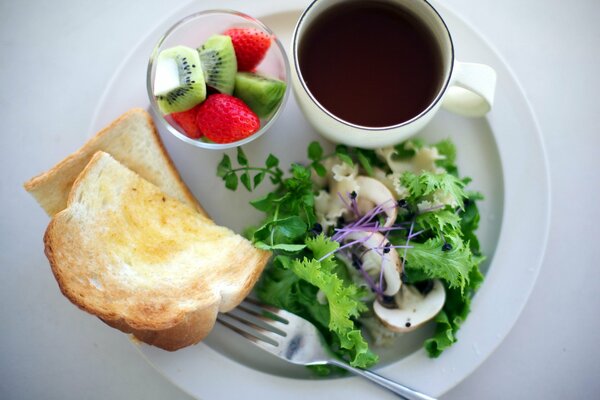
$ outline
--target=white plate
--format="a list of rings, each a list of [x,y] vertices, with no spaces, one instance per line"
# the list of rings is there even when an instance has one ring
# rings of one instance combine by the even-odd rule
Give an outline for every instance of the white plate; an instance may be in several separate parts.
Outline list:
[[[428,331],[409,335],[394,348],[384,352],[379,372],[391,378],[436,396],[446,392],[475,370],[497,347],[516,321],[532,289],[540,268],[547,236],[550,207],[548,169],[541,136],[531,109],[514,75],[496,52],[477,32],[448,9],[435,4],[452,32],[459,60],[488,63],[498,71],[498,85],[494,109],[486,119],[465,119],[441,111],[421,135],[431,141],[451,136],[459,150],[458,163],[462,174],[473,177],[472,187],[487,196],[480,206],[482,217],[479,234],[484,252],[488,255],[486,280],[474,300],[471,314],[458,334],[459,341],[437,359],[429,359],[420,346]],[[144,345],[138,346],[142,355],[176,385],[197,398],[254,398],[258,397],[296,399],[346,399],[377,394],[380,399],[387,396],[359,378],[313,380],[303,367],[290,366],[256,350],[218,326],[204,343],[172,353]],[[91,128],[93,133],[131,107],[149,105],[145,88],[145,75],[148,56],[159,36],[173,23],[184,16],[203,9],[227,7],[256,16],[272,28],[286,46],[299,13],[309,2],[302,0],[281,2],[272,0],[252,1],[228,0],[225,4],[212,0],[193,2],[179,10],[161,24],[135,47],[116,72],[99,104]],[[258,194],[227,191],[215,174],[215,168],[223,153],[198,149],[185,144],[166,132],[161,132],[166,146],[185,181],[216,221],[239,231],[260,217],[247,203]],[[319,138],[308,125],[291,96],[284,112],[269,132],[245,148],[250,159],[260,164],[271,151],[281,158],[282,165],[304,160],[307,142]]]

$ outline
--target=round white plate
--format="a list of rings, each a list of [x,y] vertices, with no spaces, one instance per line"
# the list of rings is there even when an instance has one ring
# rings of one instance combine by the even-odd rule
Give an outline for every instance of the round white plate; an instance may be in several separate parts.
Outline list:
[[[453,34],[458,60],[485,63],[494,67],[499,75],[494,109],[486,119],[466,119],[441,111],[420,135],[431,141],[449,137],[457,144],[460,173],[474,178],[470,187],[483,193],[487,197],[480,205],[482,217],[479,231],[482,247],[488,258],[485,266],[486,280],[474,299],[471,314],[458,333],[459,342],[436,359],[429,359],[420,346],[432,327],[406,336],[395,347],[383,351],[379,373],[435,396],[441,395],[465,378],[493,352],[515,323],[530,294],[541,266],[548,230],[550,207],[548,169],[541,136],[531,109],[514,75],[496,52],[479,34],[456,15],[439,4],[435,4]],[[358,378],[315,379],[301,367],[291,366],[257,350],[218,326],[203,343],[172,353],[144,345],[137,346],[143,356],[176,385],[197,398],[241,398],[344,399],[373,395],[387,399],[387,394]],[[275,1],[206,0],[194,2],[175,12],[137,45],[116,72],[98,106],[90,131],[96,131],[130,108],[138,106],[148,107],[145,80],[148,55],[161,34],[179,19],[198,10],[227,7],[257,17],[273,29],[285,45],[289,45],[290,36],[301,10],[309,3],[305,0]],[[247,203],[262,193],[229,192],[215,175],[216,166],[224,153],[195,148],[185,144],[166,132],[161,132],[167,148],[186,183],[217,222],[239,231],[261,217]],[[309,127],[291,95],[285,111],[268,133],[244,148],[251,161],[262,163],[269,152],[276,154],[283,165],[305,160],[307,143],[319,138]]]

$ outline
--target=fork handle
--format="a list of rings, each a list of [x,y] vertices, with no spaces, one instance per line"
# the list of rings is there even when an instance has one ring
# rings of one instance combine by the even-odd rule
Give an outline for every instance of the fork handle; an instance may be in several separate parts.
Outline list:
[[[382,376],[368,370],[365,370],[352,367],[346,363],[335,360],[331,360],[329,363],[342,368],[357,375],[361,376],[375,383],[376,384],[385,388],[407,400],[436,400],[436,399],[427,395],[390,380]]]

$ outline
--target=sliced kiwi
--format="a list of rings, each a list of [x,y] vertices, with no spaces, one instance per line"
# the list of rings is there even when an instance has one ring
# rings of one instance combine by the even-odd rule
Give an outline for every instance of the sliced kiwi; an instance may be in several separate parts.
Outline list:
[[[178,46],[161,51],[157,58],[154,85],[154,93],[161,111],[167,114],[185,111],[192,108],[203,101],[206,97],[206,86],[198,52],[195,49],[183,46]]]
[[[220,92],[231,95],[233,93],[235,81],[235,75],[237,71],[237,62],[232,41],[230,36],[222,35],[212,35],[198,50],[203,70],[204,71],[206,84]]]
[[[235,84],[234,95],[244,101],[259,117],[263,118],[269,116],[277,107],[281,101],[285,92],[286,86],[285,82],[274,78],[271,78],[248,72],[237,72],[235,79]]]

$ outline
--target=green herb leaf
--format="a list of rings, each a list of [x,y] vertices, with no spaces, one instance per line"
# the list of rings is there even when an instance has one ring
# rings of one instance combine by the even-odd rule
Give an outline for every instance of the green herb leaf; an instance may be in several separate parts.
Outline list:
[[[267,212],[272,208],[274,195],[273,193],[270,193],[260,198],[250,201],[250,204],[255,208],[260,211]]]
[[[309,144],[307,152],[308,154],[308,158],[313,161],[320,161],[323,155],[323,150],[319,142],[315,141],[314,141]]]
[[[240,180],[244,186],[248,191],[252,191],[252,186],[249,173],[247,172],[241,173]]]
[[[321,177],[325,177],[327,173],[326,169],[323,164],[316,162],[311,164],[317,175]]]
[[[248,166],[248,160],[242,148],[241,147],[237,147],[237,160],[240,166]]]
[[[253,179],[254,187],[257,187],[263,181],[265,176],[266,176],[266,173],[264,171],[255,175]]]
[[[225,185],[227,189],[234,191],[237,189],[238,185],[238,178],[236,174],[234,173],[230,173],[226,175],[225,180]]]
[[[268,154],[270,155],[267,157],[265,164],[268,169],[276,167],[279,165],[279,159],[272,154]]]
[[[299,164],[292,164],[292,166],[291,171],[294,178],[305,181],[310,179],[310,170],[303,166]],[[293,181],[289,180],[291,181],[289,182],[295,182]]]
[[[274,221],[275,236],[281,235],[287,239],[292,240],[296,239],[305,234],[308,228],[306,223],[298,216],[292,216],[285,218]]]
[[[374,175],[373,166],[372,166],[370,161],[364,153],[360,150],[361,149],[357,150],[357,157],[360,164],[365,171],[369,176],[373,176]]]
[[[354,163],[351,157],[347,146],[343,145],[337,145],[335,151],[336,156],[343,162],[353,167]]]
[[[349,165],[353,167],[354,163],[351,157],[347,155],[343,154],[337,154],[337,156],[340,160]]]
[[[217,176],[223,178],[224,178],[231,169],[231,162],[230,157],[226,154],[224,154],[222,159],[218,165],[217,168]]]

